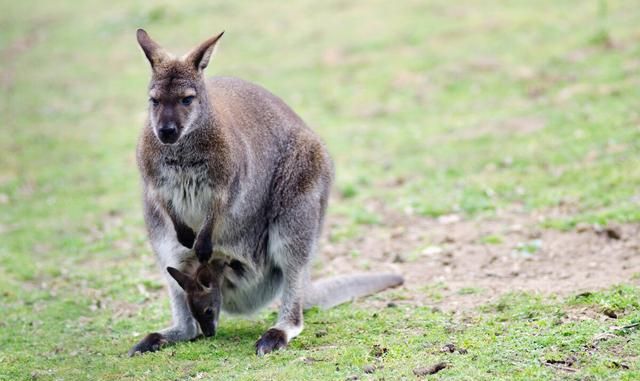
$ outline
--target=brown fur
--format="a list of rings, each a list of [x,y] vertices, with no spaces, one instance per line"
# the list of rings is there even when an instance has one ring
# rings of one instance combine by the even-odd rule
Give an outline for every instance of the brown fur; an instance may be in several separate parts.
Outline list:
[[[330,306],[398,284],[402,278],[388,276],[344,277],[335,282],[328,280],[317,284],[309,279],[309,267],[319,239],[333,176],[332,162],[321,140],[282,100],[261,87],[236,78],[216,77],[205,79],[203,72],[222,34],[207,40],[179,59],[169,55],[143,31],[138,30],[138,41],[152,67],[152,74],[149,86],[149,115],[138,144],[137,158],[144,189],[143,203],[149,238],[162,268],[166,268],[172,279],[169,284],[174,325],[157,333],[168,342],[188,340],[197,336],[198,328],[206,335],[214,335],[219,309],[234,313],[250,314],[280,297],[281,305],[277,323],[256,342],[257,354],[268,353],[284,346],[303,329],[302,309],[308,305]],[[221,275],[208,262],[222,260],[229,264]],[[146,343],[138,348],[155,348]],[[206,313],[214,308],[213,318]]]
[[[167,268],[168,273],[173,277],[186,293],[187,301],[191,313],[198,322],[203,333],[207,336],[211,336],[215,335],[219,318],[222,301],[221,287],[224,280],[223,273],[226,265],[225,261],[215,260],[210,263],[201,264],[192,277],[172,267]]]

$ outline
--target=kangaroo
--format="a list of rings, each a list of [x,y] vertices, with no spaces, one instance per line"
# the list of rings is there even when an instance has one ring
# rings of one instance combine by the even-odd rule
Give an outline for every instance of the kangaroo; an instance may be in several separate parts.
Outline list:
[[[322,228],[334,171],[332,161],[322,141],[282,100],[261,87],[233,77],[216,77],[205,79],[204,72],[223,33],[205,41],[182,57],[173,56],[160,47],[144,30],[138,29],[137,40],[151,66],[148,115],[137,145],[137,164],[142,178],[144,219],[149,239],[161,269],[174,268],[166,272],[173,319],[171,326],[148,335],[128,351],[130,355],[157,350],[165,344],[194,339],[201,332],[205,335],[215,334],[215,324],[199,324],[204,316],[218,316],[215,308],[199,311],[187,296],[200,288],[211,277],[198,273],[193,284],[182,273],[195,273],[199,265],[222,259],[226,264],[219,288],[222,299],[219,307],[228,313],[251,314],[279,297],[281,301],[277,322],[260,337],[256,344],[256,354],[263,355],[285,346],[303,330],[303,307],[311,303],[328,306],[401,284],[402,276],[390,274],[374,274],[363,277],[347,277],[311,283],[309,269]]]

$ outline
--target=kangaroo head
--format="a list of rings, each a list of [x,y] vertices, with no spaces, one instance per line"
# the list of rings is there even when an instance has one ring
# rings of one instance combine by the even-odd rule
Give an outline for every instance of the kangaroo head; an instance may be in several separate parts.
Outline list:
[[[185,291],[189,308],[193,316],[198,322],[204,336],[209,337],[215,335],[217,327],[222,301],[221,287],[223,278],[222,274],[225,264],[221,261],[213,261],[212,263],[200,265],[193,277],[190,276],[172,267],[167,267],[168,272]]]
[[[210,116],[211,108],[208,100],[203,71],[207,66],[218,42],[224,32],[205,41],[182,57],[175,57],[167,52],[154,41],[149,36],[143,29],[137,29],[137,39],[139,44],[151,65],[152,75],[149,87],[149,124],[155,135],[162,144],[175,144],[183,136],[187,134],[201,122]]]

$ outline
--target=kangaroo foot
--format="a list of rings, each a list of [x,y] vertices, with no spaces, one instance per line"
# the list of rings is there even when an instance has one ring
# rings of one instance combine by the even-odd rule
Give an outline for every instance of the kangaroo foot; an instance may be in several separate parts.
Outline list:
[[[168,343],[166,339],[162,334],[158,333],[150,333],[138,343],[129,350],[128,354],[130,357],[135,355],[140,354],[147,352],[155,352]]]
[[[279,329],[272,328],[265,332],[262,336],[256,343],[256,353],[258,356],[262,356],[273,351],[286,347],[287,343],[286,336],[285,332]]]

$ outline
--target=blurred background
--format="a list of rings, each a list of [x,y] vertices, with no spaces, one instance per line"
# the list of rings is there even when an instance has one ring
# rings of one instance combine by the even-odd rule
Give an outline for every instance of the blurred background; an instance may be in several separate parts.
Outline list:
[[[87,325],[101,328],[114,316],[137,316],[144,300],[158,323],[168,318],[162,287],[144,232],[134,149],[146,114],[149,67],[135,40],[135,29],[141,26],[166,49],[180,55],[210,36],[226,31],[206,74],[235,76],[260,84],[285,100],[325,141],[338,170],[323,250],[330,256],[352,258],[360,269],[386,267],[440,254],[442,247],[428,238],[392,246],[409,224],[431,229],[431,222],[484,221],[510,215],[509,224],[535,221],[538,226],[563,231],[640,221],[640,97],[640,7],[637,1],[377,1],[220,2],[216,1],[65,1],[0,1],[0,289],[12,316],[6,322],[13,332],[30,329],[20,324],[21,313],[42,305],[44,330],[57,331],[71,317],[110,306]],[[145,329],[124,318],[109,326],[116,333]],[[379,242],[360,245],[373,230],[382,234],[389,249],[377,249]],[[539,245],[533,236],[510,244],[506,252]],[[482,244],[499,244],[506,239],[491,231],[483,231]],[[327,265],[332,272],[355,266],[338,261]],[[366,253],[377,250],[376,258]]]
[[[227,31],[207,75],[234,75],[262,85],[284,99],[324,138],[337,164],[336,196],[331,204],[331,213],[345,218],[332,235],[352,235],[363,224],[380,223],[384,216],[371,204],[374,199],[403,214],[429,216],[457,213],[471,215],[515,207],[527,210],[561,208],[568,211],[546,223],[566,227],[581,221],[638,220],[639,141],[640,11],[634,1],[529,2],[525,1],[461,2],[455,5],[445,1],[369,2],[298,2],[284,6],[271,1],[234,5],[223,2],[109,2],[3,2],[1,20],[2,98],[1,109],[4,138],[0,140],[0,182],[2,217],[4,251],[25,253],[19,256],[4,254],[11,270],[28,276],[45,263],[32,261],[35,244],[66,253],[63,257],[86,256],[110,243],[101,237],[90,245],[82,239],[96,225],[122,218],[129,241],[142,241],[138,180],[133,151],[146,111],[146,88],[150,70],[136,43],[135,28],[143,27],[168,50],[180,54],[221,30]]]

